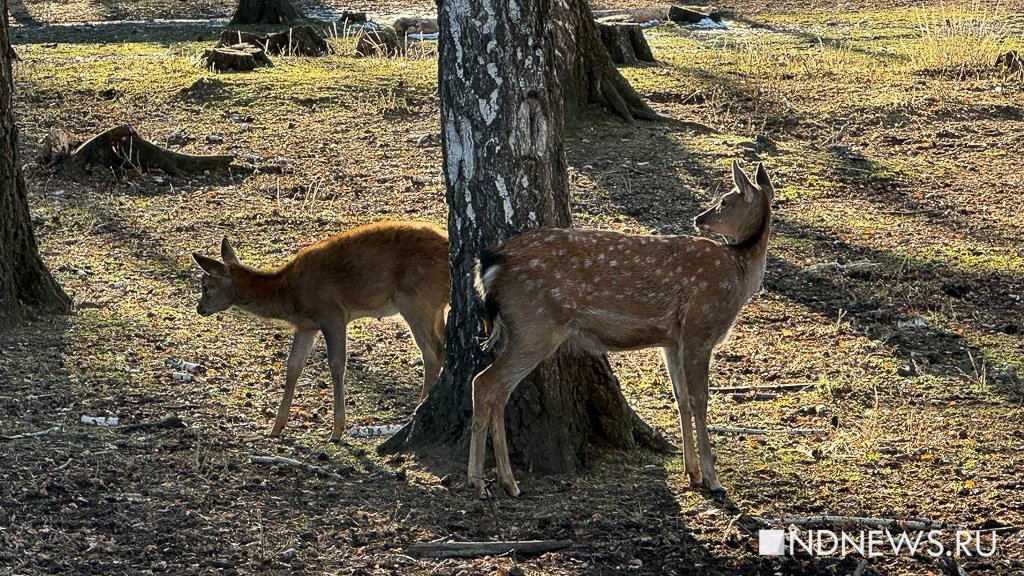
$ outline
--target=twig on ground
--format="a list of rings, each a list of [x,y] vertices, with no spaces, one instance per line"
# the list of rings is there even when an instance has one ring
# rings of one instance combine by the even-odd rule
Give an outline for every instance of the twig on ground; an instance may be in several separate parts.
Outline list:
[[[903,216],[916,215],[920,215],[937,216],[946,214],[949,210],[941,209],[917,209],[915,210],[889,210],[881,211],[882,214]]]
[[[766,401],[777,400],[778,394],[761,393],[730,393],[726,395],[736,402],[759,401]]]
[[[822,516],[768,518],[752,517],[755,521],[771,525],[798,526],[813,524],[846,524],[885,528],[890,527],[921,531],[954,527],[950,525],[925,519],[915,520],[903,520],[883,518],[840,516]]]
[[[251,456],[249,461],[255,464],[265,464],[274,465],[279,464],[293,467],[311,472],[338,481],[342,481],[345,479],[340,475],[331,471],[326,467],[313,465],[289,458],[281,456]]]
[[[857,567],[851,576],[862,576],[867,566],[868,560],[864,557],[859,563]]]
[[[816,385],[812,383],[804,383],[800,384],[784,384],[756,386],[734,386],[710,387],[709,390],[713,392],[727,393],[757,392],[791,390],[800,390],[812,387]]]
[[[416,556],[425,556],[437,558],[492,556],[514,553],[518,555],[523,554],[539,554],[566,548],[572,545],[572,540],[536,540],[532,541],[465,542],[435,542],[414,544],[405,550],[408,554]]]
[[[802,429],[798,428],[792,429],[767,429],[708,426],[708,431],[723,434],[739,434],[762,435],[778,434],[799,435],[808,435],[827,434],[829,431],[822,429]]]
[[[44,436],[53,433],[63,431],[63,426],[55,426],[45,430],[34,432],[30,432],[6,436],[0,436],[0,439],[7,440],[14,440]]]

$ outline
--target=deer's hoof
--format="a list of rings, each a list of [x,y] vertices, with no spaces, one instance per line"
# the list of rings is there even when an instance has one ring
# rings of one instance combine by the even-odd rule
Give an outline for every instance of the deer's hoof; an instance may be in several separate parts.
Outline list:
[[[723,503],[727,500],[727,496],[725,490],[720,487],[714,489],[710,489],[710,494],[713,500],[719,503]]]
[[[470,485],[477,496],[481,498],[486,498],[487,494],[486,485],[484,481],[478,477],[471,475],[468,480],[469,485]]]
[[[503,484],[503,487],[508,495],[513,498],[520,496],[521,492],[516,482],[513,481],[509,484]]]

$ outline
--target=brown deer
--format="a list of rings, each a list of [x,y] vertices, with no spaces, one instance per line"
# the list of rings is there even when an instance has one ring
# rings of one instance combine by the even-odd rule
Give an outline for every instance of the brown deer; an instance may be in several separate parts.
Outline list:
[[[288,419],[295,386],[308,357],[318,331],[324,334],[333,387],[334,415],[332,441],[338,441],[346,426],[344,388],[343,383],[346,360],[346,333],[348,322],[361,317],[382,317],[400,314],[408,324],[422,355],[424,376],[421,398],[425,397],[436,381],[445,358],[443,338],[445,309],[449,300],[450,279],[447,235],[434,225],[411,222],[381,222],[354,228],[304,249],[288,263],[274,271],[263,271],[244,265],[237,258],[227,238],[221,244],[221,261],[194,253],[193,259],[205,273],[202,278],[202,295],[197,308],[199,315],[208,316],[234,306],[261,317],[287,322],[295,329],[294,338],[286,366],[285,391],[271,434],[279,437]]]
[[[480,270],[490,331],[489,344],[501,343],[494,362],[474,378],[472,427],[468,473],[470,483],[480,490],[484,488],[484,466],[487,432],[491,433],[499,482],[512,497],[520,493],[511,469],[505,433],[505,406],[514,387],[540,363],[565,342],[598,353],[661,346],[677,402],[683,440],[685,469],[693,485],[705,485],[717,497],[723,493],[716,472],[707,424],[708,376],[713,348],[725,338],[743,305],[759,290],[764,274],[774,188],[763,166],[759,164],[752,183],[734,161],[732,170],[735,188],[710,209],[695,217],[696,229],[729,237],[730,244],[692,236],[658,236],[628,235],[614,232],[545,228],[522,232],[495,249],[482,252]],[[693,438],[692,419],[696,422],[698,461]]]

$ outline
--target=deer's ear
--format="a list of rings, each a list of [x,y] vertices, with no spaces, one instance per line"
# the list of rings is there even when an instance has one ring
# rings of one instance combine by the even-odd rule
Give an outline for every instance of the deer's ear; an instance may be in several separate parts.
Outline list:
[[[752,198],[755,188],[751,183],[747,176],[740,167],[738,161],[733,160],[732,165],[732,174],[733,180],[737,188],[744,196],[748,200]]]
[[[755,180],[758,187],[768,196],[770,200],[774,198],[774,187],[768,174],[762,163],[758,163],[755,176]]]
[[[234,264],[240,263],[227,237],[223,237],[221,245],[221,258],[225,263]]]
[[[203,271],[212,276],[221,277],[227,277],[229,273],[228,267],[223,263],[214,259],[197,253],[193,253],[192,256],[195,262]]]

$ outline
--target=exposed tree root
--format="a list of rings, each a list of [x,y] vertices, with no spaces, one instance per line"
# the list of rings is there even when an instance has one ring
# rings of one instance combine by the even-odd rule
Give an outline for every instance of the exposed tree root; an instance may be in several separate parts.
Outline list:
[[[226,168],[235,158],[230,155],[201,156],[179,153],[162,148],[145,140],[128,124],[112,128],[94,136],[71,151],[74,144],[65,131],[54,131],[44,142],[45,148],[40,161],[46,166],[51,167],[61,164],[67,164],[79,170],[90,171],[98,166],[117,171],[133,170],[144,171],[158,169],[172,175],[177,175]]]

